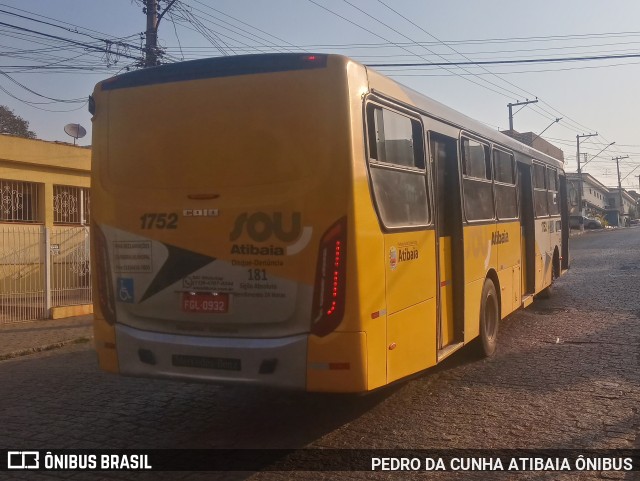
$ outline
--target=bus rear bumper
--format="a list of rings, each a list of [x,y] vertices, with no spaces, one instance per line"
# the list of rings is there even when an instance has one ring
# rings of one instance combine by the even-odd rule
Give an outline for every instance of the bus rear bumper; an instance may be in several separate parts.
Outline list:
[[[124,375],[201,381],[217,383],[227,383],[268,386],[303,390],[306,386],[306,368],[308,335],[304,334],[284,338],[266,339],[218,338],[181,335],[144,331],[120,324],[116,324],[116,342],[120,372]]]

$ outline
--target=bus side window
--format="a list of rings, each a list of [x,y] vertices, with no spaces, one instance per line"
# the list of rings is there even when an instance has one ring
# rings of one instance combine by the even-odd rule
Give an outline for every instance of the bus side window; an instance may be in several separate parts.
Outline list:
[[[546,181],[545,166],[534,161],[533,166],[533,176],[534,198],[535,213],[536,217],[545,217],[549,215],[548,205],[548,201]]]
[[[492,169],[488,146],[471,139],[461,137],[461,144],[462,163],[463,173],[464,211],[467,220],[487,220],[494,219],[494,202],[492,182]]]
[[[374,197],[380,218],[385,227],[392,228],[423,226],[431,224],[431,218],[426,176],[424,138],[422,125],[419,119],[370,103],[367,107],[369,162]]]
[[[513,155],[500,150],[493,149],[493,157],[495,181],[494,185],[496,200],[496,211],[498,219],[514,219],[518,217],[518,211],[515,168],[515,161]]]
[[[553,168],[548,167],[546,168],[547,176],[547,180],[548,192],[547,196],[548,200],[548,210],[550,215],[558,215],[560,212],[558,189],[558,177],[557,170]]]
[[[370,132],[370,156],[372,160],[407,167],[412,167],[424,169],[424,152],[421,125],[419,121],[387,109],[370,105],[369,110]]]

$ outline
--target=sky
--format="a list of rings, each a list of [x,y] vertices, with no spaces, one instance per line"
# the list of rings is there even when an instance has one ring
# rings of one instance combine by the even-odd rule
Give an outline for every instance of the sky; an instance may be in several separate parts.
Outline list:
[[[398,81],[496,129],[508,129],[508,104],[537,99],[537,103],[514,108],[514,130],[544,133],[543,137],[564,151],[567,171],[576,171],[576,135],[599,134],[581,139],[580,151],[587,154],[585,170],[607,186],[617,186],[616,157],[627,157],[619,160],[622,186],[638,190],[640,169],[640,23],[640,3],[636,0],[542,0],[532,1],[502,0],[462,1],[392,0],[176,0],[158,25],[160,44],[165,50],[164,62],[246,53],[289,52],[341,53],[368,65],[445,63],[441,66],[374,67]],[[40,139],[73,142],[63,131],[65,124],[80,123],[89,133],[78,144],[91,145],[91,122],[85,101],[98,81],[137,67],[146,21],[140,0],[0,0],[0,102],[30,123],[30,127]],[[454,62],[521,62],[459,66]],[[615,58],[567,61],[568,58],[603,57]],[[162,0],[160,4],[163,10],[170,1]]]

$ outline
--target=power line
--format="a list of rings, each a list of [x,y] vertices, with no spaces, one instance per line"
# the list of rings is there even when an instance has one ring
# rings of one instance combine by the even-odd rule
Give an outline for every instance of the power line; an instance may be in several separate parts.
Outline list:
[[[618,63],[609,65],[591,66],[564,68],[546,69],[493,72],[498,75],[509,75],[529,73],[536,73],[559,72],[568,71],[620,67],[634,65],[640,65],[640,62],[626,62],[624,63]],[[421,72],[425,70],[421,69],[406,69],[398,68],[397,70],[393,68],[393,77],[444,77],[453,76],[452,74],[440,73],[395,73],[398,72],[405,72],[416,71]],[[475,72],[477,73],[471,74],[462,73],[456,74],[461,76],[468,75],[472,75],[476,76],[481,75],[492,75],[492,73]]]
[[[308,0],[309,2],[330,13],[355,26],[383,40],[392,44],[413,55],[425,59],[422,55],[412,52],[405,47],[393,42],[353,21],[322,5],[313,0]],[[498,94],[507,97],[504,93],[465,77],[460,77],[471,83]],[[454,74],[456,73],[443,66],[444,69]],[[405,34],[399,33],[410,40]]]
[[[250,31],[235,26],[219,18],[217,20],[237,29],[265,42],[260,45],[273,49],[285,51],[290,51],[300,50],[300,48],[293,44],[287,41],[273,35],[265,31],[236,18],[210,6],[198,0],[192,0],[196,3],[210,10],[214,11],[231,19],[238,23],[244,25],[250,29],[257,31],[275,39],[286,44],[285,46],[279,46],[273,42],[265,38],[250,32]],[[201,10],[191,7],[211,18],[216,18],[211,15]],[[290,49],[292,46],[295,50]]]
[[[0,9],[0,12],[3,13],[14,16],[31,21],[62,29],[69,32],[87,36],[95,40],[104,41],[108,41],[101,38],[98,38],[90,34],[78,31],[77,29],[73,29],[52,23],[32,18],[22,15],[4,10]],[[126,44],[128,46],[134,48],[138,48],[134,45]],[[109,40],[109,42],[113,42],[113,40]]]
[[[78,25],[61,20],[50,17],[33,12],[18,8],[4,3],[0,3],[0,5],[18,11],[49,20],[74,27],[101,35],[103,37],[109,36],[108,34],[90,28],[82,27]],[[117,37],[111,36],[115,40],[122,40],[126,39],[130,37],[137,36],[137,34],[126,37]]]
[[[86,102],[86,99],[58,99],[49,97],[41,94],[27,87],[21,83],[16,80],[5,72],[0,71],[0,75],[2,75],[9,79],[10,81],[19,86],[25,90],[39,97],[47,99],[55,102],[66,103],[71,103]]]
[[[625,54],[623,55],[613,55],[591,56],[576,57],[552,58],[526,59],[508,60],[473,61],[455,62],[435,62],[413,63],[391,63],[369,64],[366,66],[373,67],[410,67],[433,66],[441,66],[445,65],[452,66],[473,66],[488,65],[511,64],[536,63],[566,62],[581,61],[604,60],[612,59],[635,58],[639,58],[640,54]]]
[[[108,48],[98,47],[94,45],[69,39],[46,33],[33,30],[2,22],[0,22],[0,26],[4,26],[18,30],[36,34],[37,35],[62,41],[96,51],[99,51],[103,53],[113,53]],[[132,56],[124,53],[119,53],[118,55],[123,57],[132,59],[137,60],[141,60],[141,58]],[[114,43],[106,40],[102,40],[108,44]]]

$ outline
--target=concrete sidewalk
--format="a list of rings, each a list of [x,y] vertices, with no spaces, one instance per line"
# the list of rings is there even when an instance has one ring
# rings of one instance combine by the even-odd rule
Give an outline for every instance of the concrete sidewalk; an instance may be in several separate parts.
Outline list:
[[[26,322],[0,324],[0,361],[41,351],[59,348],[68,344],[77,343],[91,342],[93,338],[92,323],[93,315],[87,315],[71,318],[52,320],[38,320]]]

